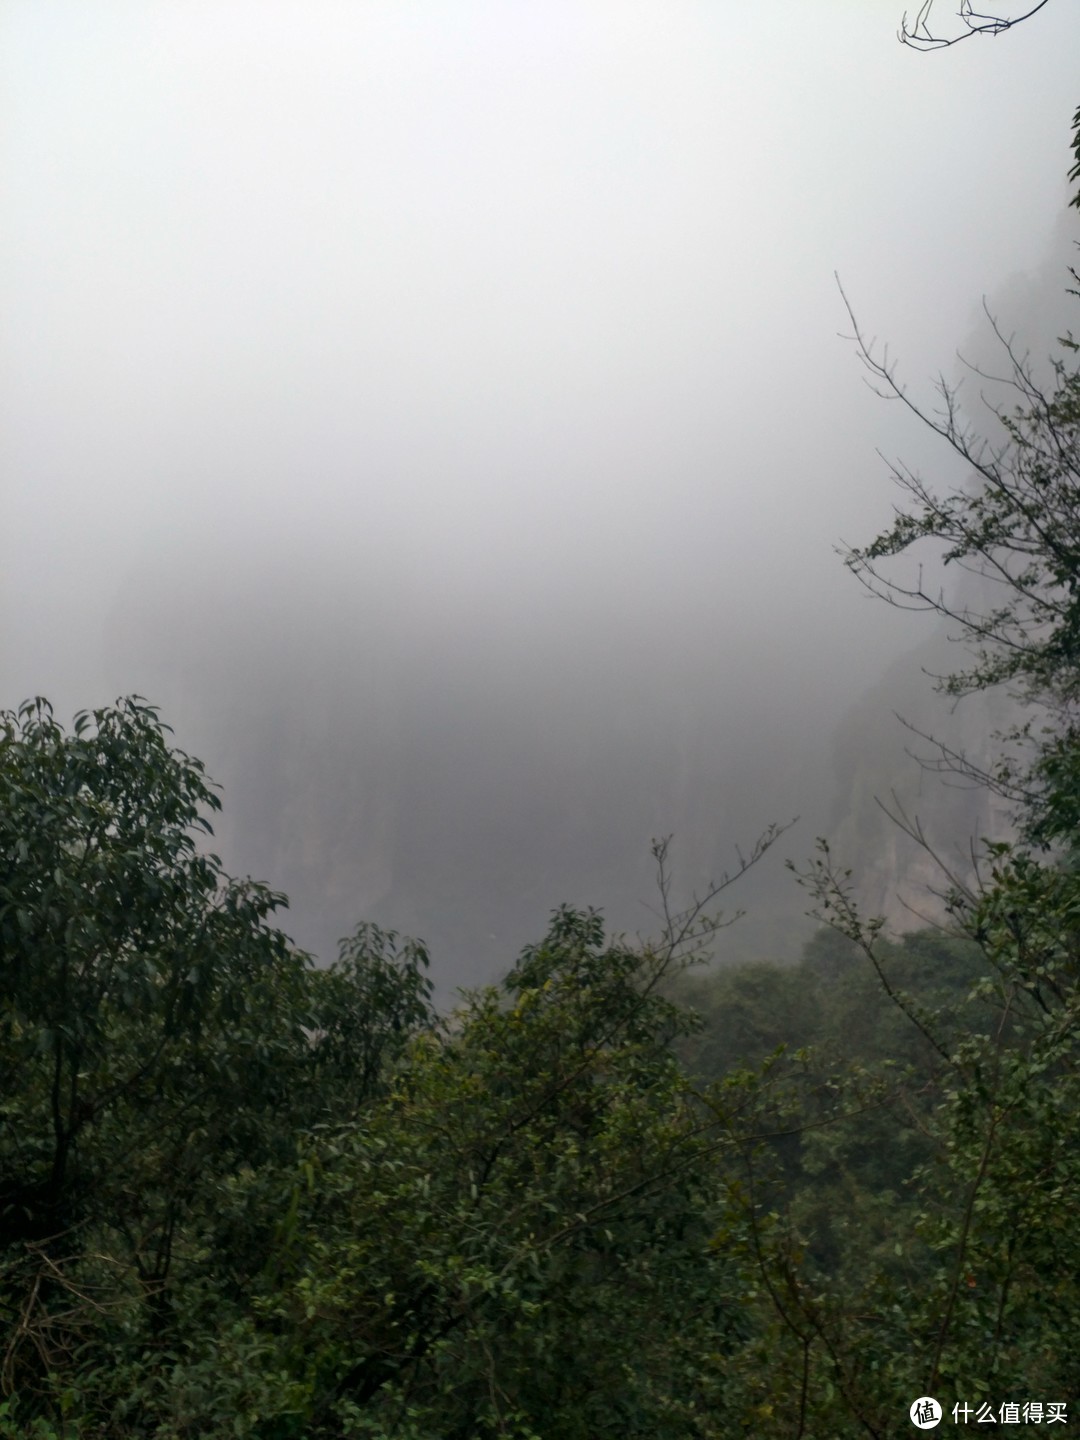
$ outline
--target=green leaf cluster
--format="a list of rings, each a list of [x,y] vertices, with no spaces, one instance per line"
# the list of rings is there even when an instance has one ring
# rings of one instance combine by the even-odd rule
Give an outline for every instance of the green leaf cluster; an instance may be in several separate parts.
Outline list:
[[[721,1156],[733,1149],[731,1126],[701,1108],[672,1048],[695,1024],[664,985],[710,927],[694,906],[655,948],[606,938],[599,915],[562,908],[501,984],[467,995],[447,1018],[432,1011],[425,948],[366,923],[343,943],[337,965],[319,971],[272,922],[284,898],[250,881],[230,880],[206,845],[217,800],[198,762],[172,748],[154,709],[135,699],[78,718],[68,734],[40,700],[0,719],[0,1434],[81,1437],[503,1436],[714,1436],[746,1403],[741,1379],[726,1363],[743,1339],[741,1262],[714,1235],[738,1225]]]

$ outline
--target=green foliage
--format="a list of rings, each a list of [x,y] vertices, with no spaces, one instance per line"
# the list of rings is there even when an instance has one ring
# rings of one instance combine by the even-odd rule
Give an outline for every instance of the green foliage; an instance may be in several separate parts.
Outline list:
[[[310,1425],[329,1434],[552,1437],[713,1434],[703,1398],[721,1385],[716,1360],[739,1327],[728,1264],[706,1246],[721,1198],[711,1154],[716,1140],[690,1102],[668,1043],[688,1022],[656,989],[668,958],[604,941],[598,916],[562,909],[543,944],[526,951],[501,988],[472,993],[442,1031],[416,1035],[389,1091],[361,1128],[333,1126],[314,1132],[303,1147],[280,1252],[292,1257],[264,1301],[260,1317],[286,1337],[285,1364],[313,1393]]]
[[[0,1386],[19,1435],[52,1423],[97,1436],[109,1415],[116,1434],[155,1433],[149,1416],[172,1416],[160,1434],[213,1434],[210,1414],[255,1413],[296,1397],[256,1363],[264,1342],[246,1335],[254,1282],[263,1273],[301,1129],[352,1115],[368,1101],[414,1029],[430,1022],[424,951],[368,926],[344,943],[340,967],[317,974],[269,920],[285,899],[252,882],[231,880],[195,841],[219,805],[199,762],[170,748],[156,712],[134,699],[77,719],[69,735],[40,699],[0,718],[0,1324]],[[230,1369],[215,1354],[224,1335],[256,1347]]]
[[[210,1177],[261,1158],[273,1137],[265,1119],[286,1096],[288,1058],[303,1051],[303,961],[266,919],[283,900],[257,884],[224,880],[216,857],[198,851],[191,831],[210,830],[199,809],[219,807],[198,762],[168,749],[155,711],[134,701],[76,718],[74,734],[65,734],[40,699],[0,720],[0,1214],[4,1244],[0,1265],[0,1303],[12,1321],[1,1371],[5,1390],[33,1394],[104,1328],[119,1339],[135,1324],[165,1327],[176,1270],[187,1262],[179,1243],[184,1217],[197,1212]]]
[[[943,748],[943,762],[1010,795],[1022,821],[1021,843],[989,845],[978,885],[949,893],[955,938],[924,934],[890,943],[880,920],[858,913],[847,872],[837,870],[826,843],[803,879],[840,943],[817,939],[803,961],[812,981],[800,1041],[812,1019],[814,1052],[801,1103],[791,1113],[797,1144],[775,1145],[757,1169],[756,1196],[746,1207],[761,1281],[769,1300],[745,1353],[767,1365],[800,1434],[893,1434],[910,1396],[929,1392],[945,1402],[1077,1393],[1080,1317],[1072,1291],[1080,1234],[1067,1198],[1077,1181],[1073,1139],[1080,1036],[1077,990],[1080,888],[1074,845],[1080,793],[1075,703],[1080,690],[1080,533],[1077,516],[1080,372],[1058,363],[1054,392],[1044,396],[1006,345],[1021,405],[1011,414],[996,412],[1002,438],[986,443],[962,426],[955,395],[942,386],[945,410],[932,418],[913,408],[976,472],[973,487],[941,497],[906,469],[895,474],[913,504],[870,546],[849,553],[848,562],[876,594],[950,617],[975,654],[975,664],[940,682],[953,695],[1007,683],[1019,699],[1040,707],[1038,720],[1000,737],[1001,753],[985,772]],[[897,582],[878,567],[926,540],[944,545],[946,561],[976,572],[988,602],[979,609]],[[861,356],[885,389],[909,404],[890,367],[876,360],[856,332]],[[813,1102],[830,1089],[841,1098],[831,1117]],[[1032,848],[1057,846],[1052,860]]]
[[[928,1394],[953,1386],[956,1397],[993,1392],[1003,1397],[1038,1384],[1048,1393],[1068,1392],[1075,1382],[1076,1307],[1062,1295],[1062,1264],[1071,1265],[1080,1236],[1061,1202],[1072,1179],[1070,1137],[1076,1066],[1076,881],[1071,874],[998,844],[992,872],[979,896],[953,896],[953,908],[969,939],[950,943],[951,972],[896,966],[876,924],[860,917],[851,900],[846,875],[836,873],[826,849],[807,879],[826,915],[863,956],[920,1045],[923,1061],[913,1052],[896,1094],[894,1145],[907,1154],[899,1188],[883,1174],[870,1182],[878,1193],[891,1193],[891,1222],[900,1266],[891,1265],[879,1237],[863,1236],[859,1259],[872,1262],[872,1296],[834,1267],[830,1311],[834,1346],[849,1357],[854,1377],[868,1354],[876,1357],[878,1390],[885,1372],[893,1374],[897,1397],[907,1383]],[[879,1345],[889,1316],[903,1325],[904,1353]],[[942,948],[927,935],[909,938],[904,947],[929,960]],[[805,1222],[805,1192],[790,1213]],[[857,1207],[847,1202],[841,1210],[849,1223]],[[842,1130],[827,1141],[834,1154]],[[859,1139],[873,1134],[860,1124]]]
[[[663,985],[716,927],[699,902],[673,913],[658,845],[666,932],[656,948],[606,941],[598,915],[560,909],[543,943],[526,950],[501,987],[475,992],[445,1021],[432,1012],[424,947],[364,924],[343,944],[338,965],[319,973],[269,922],[283,897],[223,875],[218,859],[195,844],[217,802],[198,762],[170,748],[155,711],[133,699],[60,728],[43,700],[4,717],[0,758],[0,1198],[0,1432],[47,1440],[334,1436],[714,1436],[740,1427],[746,1388],[728,1361],[743,1339],[741,1260],[714,1239],[741,1227],[720,1158],[739,1149],[728,1114],[701,1108],[671,1048],[694,1027]]]
[[[1080,809],[1080,750],[1075,710],[1080,688],[1080,372],[1073,362],[1079,347],[1066,337],[1050,394],[1038,389],[1027,365],[1003,342],[1019,404],[1012,413],[996,412],[1001,440],[983,441],[961,425],[954,394],[942,387],[946,410],[928,424],[976,469],[973,488],[942,497],[905,471],[897,475],[914,506],[870,546],[850,553],[847,561],[874,588],[881,579],[877,564],[928,538],[945,544],[945,560],[972,569],[999,599],[978,610],[882,581],[886,598],[914,601],[953,619],[976,656],[974,667],[941,679],[948,694],[1008,684],[1017,698],[1038,708],[1034,720],[999,738],[1002,754],[981,777],[1018,803],[1021,842],[989,845],[982,880],[973,890],[954,887],[949,902],[958,927],[979,949],[981,969],[952,1028],[938,1005],[923,1006],[890,985],[882,969],[880,928],[858,916],[826,850],[809,880],[827,917],[861,950],[940,1059],[925,1129],[933,1150],[910,1178],[919,1203],[916,1230],[934,1258],[924,1303],[906,1307],[928,1388],[947,1383],[969,1393],[1041,1388],[1048,1392],[1077,1393],[1078,1310],[1063,1277],[1075,1272],[1080,1235],[1065,1198],[1076,1182],[1071,1131],[1077,1103],[1079,880],[1074,841]],[[857,339],[863,359],[893,393],[903,395],[889,370]],[[946,761],[979,778],[973,766],[943,750]]]
[[[339,1120],[356,1115],[385,1084],[388,1073],[415,1032],[433,1028],[436,1018],[430,1002],[433,987],[426,973],[430,961],[424,945],[368,923],[360,923],[351,936],[341,942],[337,966],[311,975],[313,1036],[311,1057],[315,1073],[314,1094],[336,1096],[334,1118]]]

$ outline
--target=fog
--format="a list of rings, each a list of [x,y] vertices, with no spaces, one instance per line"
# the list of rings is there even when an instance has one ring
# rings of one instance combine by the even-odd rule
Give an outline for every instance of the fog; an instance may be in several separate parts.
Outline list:
[[[920,622],[867,601],[833,552],[885,525],[895,498],[877,450],[956,481],[926,434],[863,385],[834,271],[867,332],[883,337],[920,395],[977,325],[981,296],[1022,288],[1044,262],[1066,201],[1080,13],[1062,2],[1004,36],[922,56],[898,45],[899,3],[589,3],[68,3],[10,0],[0,13],[3,553],[0,706],[43,692],[63,715],[134,691],[149,697],[225,788],[218,842],[225,865],[290,892],[289,931],[321,955],[359,917],[419,932],[433,944],[440,987],[487,977],[507,963],[560,901],[602,904],[621,928],[653,925],[648,839],[672,831],[683,892],[730,862],[769,821],[803,817],[777,851],[804,856],[836,807],[830,743],[839,719],[921,633]],[[781,954],[804,906],[773,855],[765,878],[733,897],[753,910],[740,945]]]

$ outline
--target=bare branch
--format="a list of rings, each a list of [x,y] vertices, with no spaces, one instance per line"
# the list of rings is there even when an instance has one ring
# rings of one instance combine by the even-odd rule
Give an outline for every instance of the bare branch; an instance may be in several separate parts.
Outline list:
[[[702,893],[693,892],[687,905],[680,910],[672,903],[672,878],[669,863],[671,835],[652,839],[651,853],[656,864],[657,886],[660,897],[660,909],[652,911],[662,923],[659,938],[651,947],[667,968],[674,962],[687,966],[702,957],[712,936],[733,924],[742,917],[742,910],[727,914],[714,908],[720,895],[757,864],[788,829],[798,821],[796,817],[785,824],[773,823],[756,839],[748,854],[736,846],[737,866],[709,882]]]
[[[1012,17],[985,14],[975,11],[970,0],[962,0],[957,15],[963,26],[959,33],[949,36],[934,34],[929,27],[929,17],[935,0],[924,0],[910,25],[907,12],[903,15],[898,37],[903,44],[921,51],[941,50],[977,35],[995,35],[1003,33],[1033,16],[1047,4],[1049,0],[1041,0],[1024,14]]]
[[[956,696],[1010,682],[1018,700],[1042,705],[1068,726],[1080,701],[1080,371],[1054,360],[1055,387],[1048,392],[1035,380],[1030,361],[989,315],[991,327],[1007,362],[1003,376],[968,365],[971,374],[1010,387],[1020,404],[1011,414],[982,393],[982,401],[1000,434],[991,438],[974,430],[962,414],[958,390],[938,378],[939,409],[929,409],[909,395],[890,356],[862,332],[841,285],[858,357],[876,393],[899,402],[970,468],[972,481],[965,487],[937,494],[919,475],[900,462],[887,461],[891,474],[912,505],[894,508],[894,524],[868,546],[841,551],[849,568],[870,593],[903,610],[933,611],[959,628],[950,638],[970,645],[974,665],[938,680],[941,691]],[[914,580],[905,582],[880,568],[921,541],[937,544],[943,565],[953,565],[980,583],[983,602],[952,598],[925,585],[921,566]],[[1062,346],[1075,353],[1075,343],[1065,338]]]

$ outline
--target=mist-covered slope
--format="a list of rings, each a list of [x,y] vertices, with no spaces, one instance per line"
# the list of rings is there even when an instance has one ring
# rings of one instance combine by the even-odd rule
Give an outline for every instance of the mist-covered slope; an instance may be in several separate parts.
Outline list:
[[[664,637],[663,626],[617,627],[584,606],[560,625],[465,612],[418,617],[394,595],[351,576],[266,571],[239,562],[204,575],[177,606],[161,576],[133,575],[109,623],[117,674],[134,675],[176,730],[178,744],[202,757],[225,793],[216,841],[229,868],[266,880],[290,896],[295,939],[327,960],[358,919],[369,919],[427,940],[443,990],[499,974],[562,902],[603,907],[616,928],[648,933],[657,927],[652,838],[671,833],[678,896],[732,868],[769,822],[807,817],[729,896],[749,917],[720,939],[721,954],[744,957],[797,951],[805,902],[783,868],[782,854],[806,854],[829,802],[824,727],[784,704],[765,685],[748,691],[737,682],[745,667],[736,644]]]
[[[955,639],[964,627],[928,612],[923,641],[893,661],[844,716],[834,736],[835,797],[828,830],[838,859],[851,870],[857,897],[869,913],[883,915],[894,930],[907,932],[943,915],[942,895],[954,881],[971,882],[988,841],[1012,838],[1010,805],[998,794],[960,773],[963,759],[978,771],[991,770],[1001,755],[1000,737],[1031,717],[1002,687],[950,700],[937,689],[940,678],[969,670],[973,654]],[[972,326],[944,380],[956,402],[958,423],[967,430],[976,456],[980,439],[993,447],[1006,438],[995,410],[1009,416],[1025,398],[1003,378],[1011,374],[1012,357],[1023,363],[1040,386],[1052,385],[1051,361],[1062,353],[1058,338],[1075,328],[1075,217],[1063,211],[1054,227],[1042,262],[1030,273],[1013,275],[972,310]],[[989,614],[1010,598],[1006,588],[960,565],[941,566],[939,556],[924,544],[883,570],[885,577],[910,585],[918,567],[920,589],[941,596],[953,614]],[[933,469],[914,472],[936,494],[948,493],[949,481]],[[943,395],[934,404],[916,399],[930,419],[940,418]],[[898,487],[897,511],[911,510],[911,497]],[[984,481],[974,472],[959,483],[977,491]],[[940,458],[950,458],[943,442]]]
[[[834,741],[836,795],[829,828],[830,844],[840,864],[851,868],[855,895],[868,914],[884,916],[892,930],[903,933],[944,918],[943,896],[955,880],[969,884],[986,841],[1007,839],[1012,833],[1007,802],[955,770],[935,741],[980,769],[991,765],[998,751],[993,737],[1018,722],[1019,710],[1004,693],[970,695],[955,703],[934,692],[934,677],[956,668],[961,658],[939,627],[923,645],[900,657],[848,712],[837,729]]]
[[[718,959],[794,958],[807,931],[806,900],[781,863],[806,861],[817,834],[828,834],[867,906],[902,931],[940,912],[941,867],[881,809],[896,803],[961,879],[970,873],[972,846],[1007,832],[1005,809],[985,791],[932,775],[905,751],[933,758],[933,745],[904,730],[894,713],[980,762],[989,758],[993,734],[1015,719],[1003,697],[971,697],[950,714],[929,678],[965,663],[928,617],[922,645],[880,671],[854,653],[846,676],[814,648],[825,615],[788,604],[788,624],[768,640],[757,615],[785,594],[785,577],[764,575],[733,609],[718,606],[709,575],[697,564],[643,581],[615,556],[570,566],[571,552],[524,545],[467,558],[448,531],[440,547],[402,542],[389,555],[375,531],[328,514],[322,534],[311,523],[289,543],[262,534],[256,517],[247,550],[205,523],[196,567],[176,559],[134,567],[123,581],[106,624],[106,667],[118,692],[138,688],[161,705],[181,744],[201,756],[226,793],[218,840],[228,868],[260,877],[290,895],[294,938],[325,960],[360,918],[422,937],[431,946],[442,992],[500,974],[561,902],[602,907],[614,928],[647,933],[657,927],[651,838],[672,833],[677,892],[684,897],[731,867],[771,821],[802,820],[728,898],[749,916],[718,939]],[[1038,272],[1012,278],[987,304],[1005,334],[1040,356],[1066,326],[1065,282],[1072,241],[1063,221]],[[975,315],[963,354],[988,375],[1001,348],[986,320]],[[987,425],[981,377],[968,374],[961,394],[974,423]],[[883,629],[882,666],[902,632]],[[484,514],[459,517],[475,541]]]

